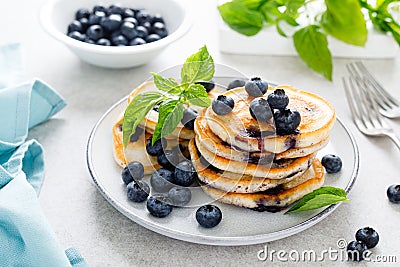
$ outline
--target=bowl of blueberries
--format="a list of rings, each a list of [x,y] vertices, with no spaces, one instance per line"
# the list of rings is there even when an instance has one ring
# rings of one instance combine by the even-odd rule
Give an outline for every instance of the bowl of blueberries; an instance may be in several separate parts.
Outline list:
[[[90,0],[73,1],[61,0],[51,0],[42,7],[40,14],[40,20],[43,27],[51,36],[64,44],[83,61],[97,66],[111,68],[128,68],[142,65],[152,60],[170,44],[184,35],[189,29],[191,24],[188,12],[183,4],[176,0],[136,0],[132,1],[124,0],[106,0],[97,4]]]

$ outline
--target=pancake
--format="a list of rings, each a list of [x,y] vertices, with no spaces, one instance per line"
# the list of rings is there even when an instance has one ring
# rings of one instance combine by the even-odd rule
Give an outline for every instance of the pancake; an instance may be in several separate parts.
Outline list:
[[[288,108],[296,110],[301,114],[301,121],[298,129],[298,133],[283,136],[274,134],[274,126],[266,122],[258,122],[251,117],[249,110],[249,105],[254,98],[248,95],[243,86],[229,91],[224,94],[233,98],[235,102],[235,106],[231,112],[225,115],[217,115],[210,106],[205,113],[208,125],[213,133],[225,142],[242,150],[251,152],[256,151],[265,151],[277,153],[283,152],[291,148],[304,148],[309,147],[329,138],[330,131],[335,121],[336,116],[334,108],[324,99],[316,95],[309,92],[299,90],[287,85],[276,86],[276,88],[284,89],[289,98],[289,103]],[[269,88],[268,92],[263,96],[266,98],[268,94],[272,93],[274,88]]]
[[[277,161],[270,162],[266,164],[252,163],[247,162],[233,161],[229,159],[216,155],[214,152],[210,151],[200,142],[198,137],[196,135],[195,139],[197,148],[199,152],[204,158],[208,162],[219,169],[224,170],[231,172],[240,174],[244,174],[252,176],[259,177],[274,179],[280,179],[285,178],[299,172],[307,169],[310,165],[312,161],[316,154],[315,153],[298,158],[290,159],[284,159]]]
[[[312,166],[302,175],[306,177],[304,182],[293,187],[284,189],[283,185],[263,192],[246,194],[240,193],[227,192],[207,186],[201,186],[204,192],[213,198],[223,203],[229,204],[241,207],[245,207],[259,211],[278,211],[288,206],[301,198],[305,195],[321,187],[324,182],[324,171],[319,159],[314,159]]]
[[[275,155],[275,159],[296,158],[305,156],[314,153],[321,149],[327,145],[329,141],[329,137],[325,139],[320,142],[304,148],[291,148],[281,153],[276,154],[269,152],[248,152],[236,147],[234,147],[228,143],[223,141],[216,135],[212,132],[208,126],[206,117],[204,116],[205,110],[202,110],[199,114],[195,121],[195,128],[194,128],[196,135],[201,143],[207,150],[212,151],[217,155],[226,158],[236,161],[249,162],[257,163],[260,158],[270,157],[271,155]]]

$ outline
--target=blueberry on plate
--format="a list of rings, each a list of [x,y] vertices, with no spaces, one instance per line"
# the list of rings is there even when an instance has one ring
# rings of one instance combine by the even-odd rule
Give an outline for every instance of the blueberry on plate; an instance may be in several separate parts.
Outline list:
[[[363,242],[359,241],[351,241],[347,246],[348,259],[355,261],[359,261],[363,260],[366,255],[365,254],[368,249],[367,247]]]
[[[164,153],[160,154],[157,156],[157,160],[158,164],[167,169],[172,170],[173,170],[178,163],[179,161],[179,155],[176,150],[165,150]]]
[[[80,20],[82,18],[89,18],[90,12],[89,10],[85,8],[80,8],[82,9],[78,9],[75,14],[75,18],[76,20]]]
[[[168,192],[174,185],[174,175],[171,171],[164,168],[161,168],[157,170],[151,175],[150,182],[150,183],[153,189],[158,192]]]
[[[176,165],[175,172],[174,170],[175,183],[178,185],[184,186],[188,186],[192,184],[195,180],[197,176],[196,170],[195,169],[191,162],[187,160],[184,160]]]
[[[275,89],[273,93],[269,94],[267,99],[268,103],[272,109],[285,109],[287,106],[289,102],[289,97],[286,95],[284,90],[282,89]]]
[[[150,187],[149,186],[146,182],[142,181],[136,181],[138,182],[133,181],[127,185],[127,195],[128,199],[134,202],[138,202],[139,203],[145,201],[149,195],[150,191]]]
[[[400,185],[391,185],[387,190],[387,195],[390,202],[398,204],[400,203]]]
[[[85,41],[86,37],[86,35],[81,33],[77,31],[72,31],[74,32],[70,32],[68,35],[69,37],[79,41]]]
[[[191,191],[189,188],[183,187],[174,187],[170,189],[168,193],[168,196],[174,206],[182,207],[189,203],[191,199],[192,195],[191,196]]]
[[[130,142],[133,143],[139,140],[140,136],[144,133],[144,129],[143,128],[138,126],[135,131],[130,137]]]
[[[132,39],[129,44],[131,46],[141,45],[146,44],[146,41],[141,38],[137,37],[133,39]]]
[[[181,122],[184,126],[186,128],[190,130],[194,130],[194,124],[196,117],[197,119],[198,114],[199,113],[195,110],[191,108],[188,108],[184,110],[183,117],[181,120]]]
[[[263,98],[255,98],[250,104],[249,108],[251,116],[256,120],[261,122],[265,122],[271,119],[273,116],[272,112],[269,105],[268,104],[267,100]]]
[[[242,87],[245,86],[246,81],[242,79],[234,79],[236,80],[232,80],[228,85],[227,90],[230,90],[238,87]]]
[[[163,154],[163,149],[167,147],[167,140],[164,138],[162,138],[158,140],[153,144],[152,143],[152,138],[150,138],[147,140],[146,149],[147,153],[152,156],[156,156],[162,154]]]
[[[148,35],[149,34],[147,29],[145,27],[141,26],[137,26],[136,28],[137,36],[143,39],[145,39]]]
[[[222,219],[222,213],[220,209],[217,206],[213,205],[204,205],[199,208],[196,212],[196,219],[198,223],[202,226],[206,228],[210,228],[214,227],[220,223]]]
[[[373,228],[369,227],[365,227],[361,229],[360,229],[357,231],[355,236],[357,241],[361,241],[362,242],[366,245],[368,249],[375,247],[378,244],[379,240],[379,236],[378,234]]]
[[[134,39],[137,35],[136,28],[135,30],[135,25],[131,22],[124,21],[121,26],[120,28],[121,34],[127,38],[129,40],[130,40]]]
[[[83,28],[81,22],[79,20],[76,20],[72,21],[68,26],[68,30],[67,28],[68,33],[71,33],[76,31],[77,32],[83,33],[81,32],[83,32]]]
[[[92,25],[87,29],[86,34],[89,38],[95,41],[104,37],[104,32],[103,28],[99,25]]]
[[[286,109],[282,110],[279,110],[275,111],[274,116],[275,125],[276,129],[276,133],[279,135],[284,135],[291,134],[295,133],[298,126],[300,125],[301,117],[300,113],[295,110]]]
[[[126,46],[128,44],[128,40],[122,35],[118,35],[114,37],[111,40],[112,44],[115,46]]]
[[[260,78],[258,77],[254,77],[245,83],[245,89],[247,93],[251,96],[258,97],[264,95],[267,91],[268,87],[268,83]]]
[[[93,25],[100,24],[101,20],[106,17],[106,13],[101,11],[97,11],[95,12],[89,16],[89,17],[88,21],[89,25]]]
[[[111,42],[110,40],[105,38],[100,38],[102,39],[97,40],[96,44],[98,45],[107,46],[111,46]]]
[[[212,78],[209,82],[196,82],[196,84],[200,84],[203,85],[206,90],[206,92],[210,92],[211,90],[215,88],[215,82]]]
[[[129,162],[127,166],[133,179],[136,180],[142,179],[144,176],[144,167],[142,163],[137,161]]]
[[[220,95],[212,101],[212,108],[215,113],[219,115],[225,115],[232,111],[234,107],[234,101],[230,96]]]
[[[156,217],[162,218],[167,216],[172,212],[172,208],[171,201],[168,197],[162,194],[155,194],[151,196],[150,196],[147,201],[147,209],[150,213],[152,215]]]
[[[342,167],[342,160],[338,156],[331,154],[329,154],[324,156],[323,157],[321,161],[321,162],[328,174],[329,173],[336,173],[340,171]]]
[[[147,43],[151,43],[157,41],[161,39],[159,35],[157,34],[152,34],[148,35],[145,39],[145,40]]]
[[[129,170],[128,166],[127,166],[122,170],[121,175],[121,177],[123,181],[125,184],[126,185],[127,185],[133,181],[135,180],[133,178],[130,171]]]
[[[108,16],[101,19],[100,24],[106,31],[111,32],[118,29],[120,27],[122,20],[122,19],[121,15],[117,14],[112,14]]]

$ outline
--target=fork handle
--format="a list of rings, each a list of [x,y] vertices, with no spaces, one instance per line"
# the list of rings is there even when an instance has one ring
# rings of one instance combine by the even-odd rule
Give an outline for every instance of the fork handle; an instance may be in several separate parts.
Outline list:
[[[396,145],[400,150],[400,138],[394,133],[389,133],[388,135]]]

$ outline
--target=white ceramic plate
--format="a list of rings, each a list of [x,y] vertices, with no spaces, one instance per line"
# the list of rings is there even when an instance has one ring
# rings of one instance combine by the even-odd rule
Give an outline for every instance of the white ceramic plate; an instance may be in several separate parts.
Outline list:
[[[123,214],[135,222],[153,231],[173,238],[196,243],[215,245],[245,245],[263,243],[283,238],[300,232],[314,225],[325,218],[341,204],[336,204],[318,210],[301,212],[288,215],[283,215],[284,211],[276,213],[260,212],[224,204],[217,202],[223,214],[223,219],[217,227],[210,229],[200,227],[195,218],[196,207],[184,208],[175,208],[167,218],[157,218],[150,215],[146,209],[146,203],[133,203],[127,199],[125,187],[120,177],[121,169],[114,161],[112,147],[112,135],[111,128],[126,107],[127,99],[121,99],[102,116],[93,129],[88,140],[87,151],[87,162],[90,173],[98,189],[108,202]],[[349,193],[357,176],[359,165],[359,158],[357,146],[353,137],[345,125],[338,119],[331,133],[331,140],[327,147],[320,151],[317,156],[321,157],[329,152],[340,156],[343,162],[342,172],[333,175],[327,174],[325,180],[325,185],[343,188]],[[198,201],[213,201],[201,191],[193,196]]]

